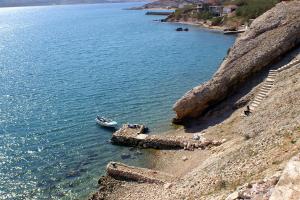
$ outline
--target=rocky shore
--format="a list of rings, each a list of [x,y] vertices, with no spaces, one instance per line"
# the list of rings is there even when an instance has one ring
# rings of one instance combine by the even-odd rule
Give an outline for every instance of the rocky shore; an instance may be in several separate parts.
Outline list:
[[[300,10],[299,1],[295,1],[293,2],[284,2],[280,3],[272,9],[268,11],[254,21],[248,30],[240,37],[236,41],[218,70],[214,75],[211,80],[201,85],[194,88],[185,94],[181,99],[177,101],[173,108],[177,115],[175,121],[178,122],[183,121],[186,119],[200,116],[212,106],[222,101],[239,88],[249,78],[267,67],[300,43],[300,25],[299,21],[300,15]]]
[[[211,30],[223,32],[226,27],[220,26],[216,26],[210,25],[206,23],[201,21],[189,20],[184,20],[174,21],[170,21],[166,20],[166,22],[170,22],[175,23],[182,24],[195,26],[199,26],[199,27]]]
[[[178,136],[172,135],[151,135],[145,134],[143,130],[143,126],[136,128],[132,128],[127,125],[123,125],[123,127],[117,131],[112,135],[111,142],[114,144],[127,146],[143,148],[166,149],[182,149],[186,150],[203,149],[210,148],[214,146],[218,146],[227,141],[225,139],[221,140],[212,140],[207,139],[202,136],[197,134],[191,135]]]
[[[300,63],[300,1],[295,1],[278,3],[275,7],[256,19],[247,31],[239,36],[222,64],[211,80],[193,89],[184,95],[174,106],[176,116],[175,122],[184,123],[185,127],[166,135],[147,135],[138,130],[129,130],[125,127],[113,134],[112,141],[117,144],[147,148],[160,148],[152,158],[153,162],[151,169],[139,168],[118,163],[109,163],[107,169],[107,176],[100,178],[99,183],[99,190],[89,198],[94,200],[103,199],[154,199],[169,200],[174,199],[225,200],[250,199],[263,200],[300,199],[300,193],[299,181],[300,175],[299,155],[300,147]],[[245,115],[245,106],[260,99],[255,109]],[[201,137],[212,143],[205,148],[194,148],[202,144]],[[264,93],[264,98],[260,97],[262,89],[270,85],[270,75],[272,80],[272,86]],[[193,148],[187,148],[187,143],[192,144]],[[211,145],[214,141],[222,141],[215,145]]]

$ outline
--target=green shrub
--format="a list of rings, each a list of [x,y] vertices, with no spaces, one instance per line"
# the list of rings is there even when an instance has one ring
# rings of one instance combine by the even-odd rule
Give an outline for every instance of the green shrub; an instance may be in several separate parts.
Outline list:
[[[176,20],[179,20],[181,18],[182,14],[182,9],[176,9],[174,13],[174,16]]]
[[[211,19],[213,25],[217,25],[221,24],[221,23],[223,19],[223,17],[215,17]]]
[[[210,19],[214,16],[209,12],[202,12],[198,13],[198,14],[197,18],[199,19],[208,20],[206,19]]]
[[[252,18],[255,18],[262,14],[273,7],[275,4],[279,2],[279,0],[239,0],[239,4],[241,4],[241,5],[236,11],[236,15],[245,19],[248,20]]]

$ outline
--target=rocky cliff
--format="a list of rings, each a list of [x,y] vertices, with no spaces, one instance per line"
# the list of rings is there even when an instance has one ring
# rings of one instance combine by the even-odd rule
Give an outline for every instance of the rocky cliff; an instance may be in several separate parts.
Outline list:
[[[180,99],[176,102],[173,108],[176,113],[176,121],[182,122],[186,119],[196,117],[201,115],[211,107],[219,103],[243,85],[244,82],[256,73],[260,71],[295,47],[300,44],[300,1],[293,1],[291,2],[282,2],[278,4],[273,8],[254,20],[249,29],[236,40],[228,55],[212,78],[212,79],[205,83],[196,87],[189,91]]]

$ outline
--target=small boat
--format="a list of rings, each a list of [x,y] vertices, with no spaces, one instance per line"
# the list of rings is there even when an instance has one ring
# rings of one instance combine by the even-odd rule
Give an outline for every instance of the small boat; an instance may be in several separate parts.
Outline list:
[[[103,117],[97,116],[96,119],[95,119],[98,124],[104,127],[115,128],[117,126],[117,122],[109,119],[107,119]]]

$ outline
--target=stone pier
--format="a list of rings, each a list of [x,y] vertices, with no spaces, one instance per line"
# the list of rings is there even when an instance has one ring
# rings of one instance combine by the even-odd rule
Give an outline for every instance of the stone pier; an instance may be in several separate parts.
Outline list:
[[[165,173],[158,171],[145,168],[142,168],[130,166],[120,163],[115,162],[111,162],[107,165],[106,172],[107,170],[107,175],[115,179],[120,180],[132,181],[141,182],[154,183],[159,184],[163,184],[167,182],[171,182],[175,178],[174,177],[166,173]]]
[[[123,125],[123,127],[114,133],[111,140],[113,144],[128,146],[138,147],[143,148],[168,149],[183,149],[187,150],[202,149],[213,146],[217,146],[221,145],[221,144],[226,141],[209,140],[201,137],[193,138],[193,135],[182,136],[164,135],[151,135],[145,134],[142,127],[131,128],[127,125]]]

